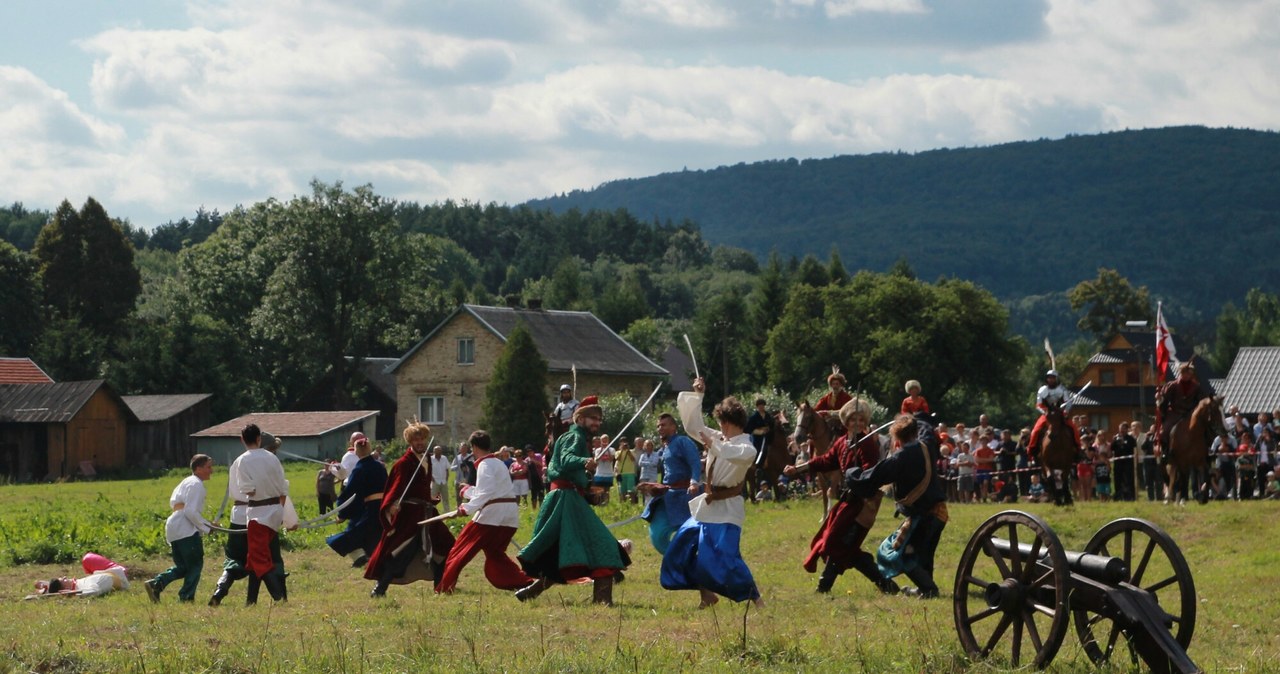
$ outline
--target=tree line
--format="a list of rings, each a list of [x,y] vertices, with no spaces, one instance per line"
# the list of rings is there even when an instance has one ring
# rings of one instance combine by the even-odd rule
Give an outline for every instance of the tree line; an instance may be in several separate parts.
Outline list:
[[[348,358],[400,356],[462,302],[485,304],[540,299],[546,309],[591,310],[640,350],[655,359],[688,333],[713,396],[773,389],[798,397],[821,384],[832,363],[840,366],[853,386],[894,409],[905,379],[919,379],[937,410],[947,418],[971,418],[980,411],[1020,424],[1044,358],[1011,329],[1008,308],[977,283],[953,278],[921,279],[903,259],[886,272],[850,271],[834,247],[825,259],[770,254],[763,262],[744,248],[707,244],[694,222],[643,222],[624,210],[568,212],[450,202],[426,206],[386,199],[367,186],[352,188],[315,181],[308,195],[238,207],[227,213],[206,212],[146,231],[110,217],[103,205],[89,197],[78,210],[67,200],[50,214],[14,206],[0,210],[0,233],[15,242],[0,242],[0,300],[6,310],[0,340],[4,355],[30,355],[59,381],[104,377],[122,394],[213,392],[218,419],[254,410],[283,410],[331,369],[335,374],[329,394],[337,406],[351,403],[365,384]],[[1097,344],[1127,320],[1153,314],[1149,291],[1102,267],[1097,278],[1073,288],[1068,308],[1084,336],[1063,361],[1078,367]],[[1224,309],[1215,361],[1234,356],[1233,348],[1274,338],[1280,318],[1276,297],[1254,290],[1244,310]]]

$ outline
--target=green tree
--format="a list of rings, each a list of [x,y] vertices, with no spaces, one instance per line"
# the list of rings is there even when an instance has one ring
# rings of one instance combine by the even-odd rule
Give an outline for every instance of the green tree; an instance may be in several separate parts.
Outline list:
[[[7,242],[0,240],[0,306],[4,307],[4,320],[0,322],[0,354],[15,356],[26,356],[40,332],[40,301],[41,293],[35,261],[28,255]]]
[[[830,282],[838,285],[842,285],[851,279],[842,261],[837,247],[833,245],[830,252],[830,256],[828,264],[827,271]]]
[[[512,330],[498,359],[486,388],[482,423],[498,443],[519,446],[527,444],[540,445],[543,441],[544,415],[547,411],[547,363],[538,351],[526,326],[520,321]]]
[[[1212,353],[1212,362],[1218,372],[1224,373],[1229,370],[1239,349],[1246,346],[1265,346],[1280,343],[1280,295],[1268,293],[1258,288],[1252,288],[1247,292],[1243,310],[1230,303],[1224,306],[1217,319],[1217,330]]]
[[[1127,320],[1151,320],[1153,316],[1150,295],[1145,285],[1135,289],[1129,281],[1113,269],[1099,268],[1096,279],[1082,281],[1069,291],[1068,300],[1073,311],[1086,311],[1077,324],[1080,330],[1090,333],[1100,343],[1123,329]]]
[[[61,318],[73,318],[93,333],[108,337],[117,334],[125,319],[132,311],[141,289],[140,273],[134,264],[134,249],[119,223],[112,221],[98,201],[89,197],[78,213],[65,199],[36,240],[34,254],[38,261],[44,289],[46,305]]]
[[[815,287],[821,287],[829,284],[831,280],[829,273],[813,255],[806,255],[800,263],[793,277],[795,282]]]

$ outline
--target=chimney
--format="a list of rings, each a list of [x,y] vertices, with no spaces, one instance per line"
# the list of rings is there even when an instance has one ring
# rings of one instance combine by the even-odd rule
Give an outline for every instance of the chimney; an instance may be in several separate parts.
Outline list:
[[[519,295],[512,294],[505,296],[505,300],[507,308],[519,309],[521,304]]]
[[[531,298],[527,300],[527,308],[531,310],[537,311],[541,311],[543,310],[541,298]]]

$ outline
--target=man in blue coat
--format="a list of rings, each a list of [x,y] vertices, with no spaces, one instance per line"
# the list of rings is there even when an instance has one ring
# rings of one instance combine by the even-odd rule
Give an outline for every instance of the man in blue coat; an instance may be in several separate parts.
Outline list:
[[[340,500],[344,505],[338,511],[338,520],[347,522],[347,528],[343,531],[328,537],[326,542],[334,551],[341,555],[354,557],[353,567],[363,567],[381,538],[382,528],[378,515],[387,478],[387,471],[384,465],[372,456],[372,449],[367,437],[356,440],[354,447],[358,460],[342,493]]]
[[[647,504],[641,518],[649,522],[649,533],[652,544],[659,553],[664,555],[675,532],[690,517],[689,500],[699,493],[701,478],[701,452],[690,438],[679,433],[675,418],[670,413],[659,416],[658,427],[664,450],[662,484],[667,488],[659,493]]]

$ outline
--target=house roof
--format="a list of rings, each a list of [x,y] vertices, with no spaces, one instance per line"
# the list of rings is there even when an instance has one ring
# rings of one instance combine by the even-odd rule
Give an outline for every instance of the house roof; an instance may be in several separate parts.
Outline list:
[[[539,352],[546,361],[550,372],[569,372],[575,365],[579,372],[665,377],[669,372],[639,352],[590,312],[495,307],[464,304],[387,370],[393,374],[445,326],[463,312],[468,313],[504,342],[518,322],[524,321]]]
[[[137,421],[136,416],[117,394],[102,379],[72,382],[28,384],[10,384],[0,385],[0,422],[19,423],[65,423],[71,420],[99,389],[104,389],[120,406],[131,421]]]
[[[1155,387],[1149,386],[1104,386],[1092,385],[1077,397],[1074,404],[1079,407],[1126,407],[1139,408],[1145,405],[1150,410],[1154,410]],[[1216,388],[1213,382],[1207,379],[1201,379],[1210,394],[1214,394]]]
[[[0,384],[43,384],[54,383],[52,378],[47,375],[36,363],[29,358],[22,358],[0,357]]]
[[[1265,411],[1269,412],[1280,406],[1280,345],[1266,347],[1243,347],[1238,351],[1226,378],[1222,393],[1228,406],[1237,405],[1243,413],[1252,415]]]
[[[321,436],[379,414],[377,410],[294,412],[272,413],[255,413],[241,416],[194,433],[191,437],[239,437],[241,430],[248,424],[256,424],[261,430],[282,438]]]
[[[172,395],[146,395],[122,396],[122,400],[133,412],[141,422],[152,422],[166,420],[181,413],[205,400],[210,398],[213,394],[176,394]]]
[[[681,391],[692,390],[692,380],[688,373],[693,370],[692,360],[687,353],[674,344],[670,344],[662,355],[662,364],[670,373],[670,387],[672,391]]]

